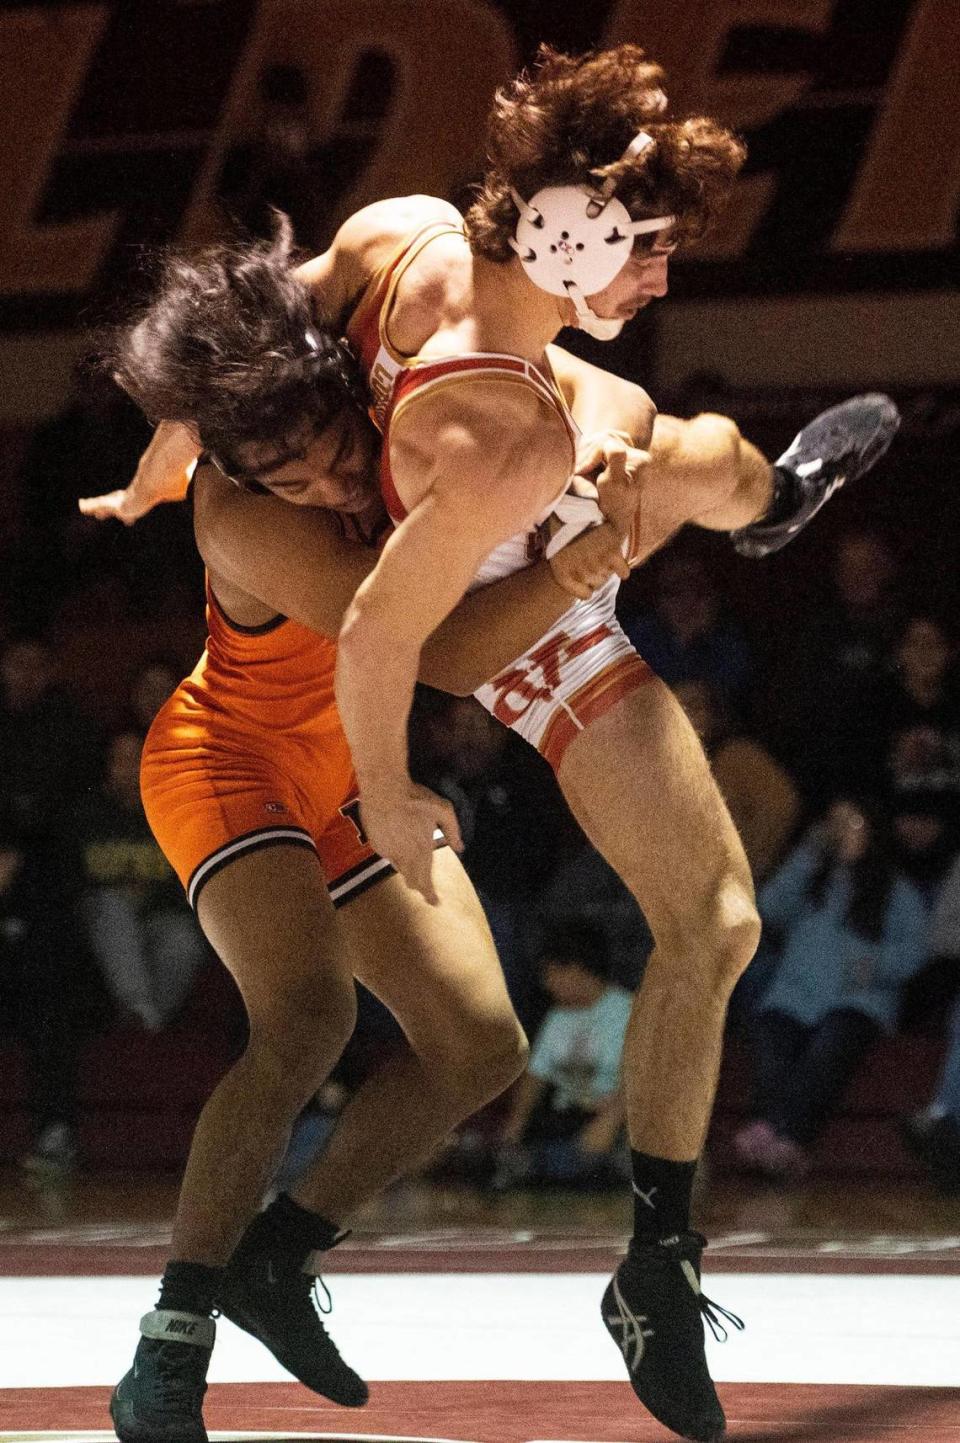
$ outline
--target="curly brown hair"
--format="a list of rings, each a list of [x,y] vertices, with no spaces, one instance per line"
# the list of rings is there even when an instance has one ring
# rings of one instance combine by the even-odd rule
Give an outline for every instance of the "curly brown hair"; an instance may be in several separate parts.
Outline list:
[[[289,218],[277,211],[272,239],[224,243],[192,255],[169,253],[161,257],[156,285],[144,309],[109,337],[100,362],[151,418],[193,423],[206,449],[229,454],[265,444],[283,447],[284,440],[323,428],[347,403],[363,404],[359,374],[352,357],[315,312],[312,295],[295,273],[294,242]]]
[[[663,71],[636,45],[626,44],[573,57],[541,45],[532,74],[525,72],[497,92],[488,124],[487,140],[489,164],[476,199],[464,219],[472,251],[496,262],[509,261],[518,214],[510,189],[527,199],[548,184],[588,184],[614,179],[616,195],[634,219],[672,213],[678,218],[669,238],[682,244],[699,238],[715,220],[747,155],[743,144],[731,132],[706,116],[668,120]],[[624,150],[642,128],[655,142],[639,155],[620,161]],[[638,247],[647,248],[654,242],[647,236],[636,239]]]

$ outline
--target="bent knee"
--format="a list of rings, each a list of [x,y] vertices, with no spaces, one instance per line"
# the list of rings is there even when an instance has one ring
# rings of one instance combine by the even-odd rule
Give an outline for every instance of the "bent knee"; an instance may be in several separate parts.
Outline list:
[[[464,1101],[478,1107],[498,1096],[520,1076],[526,1067],[529,1054],[529,1046],[526,1035],[518,1019],[512,1015],[507,1019],[462,1028],[458,1040],[459,1045],[455,1056],[449,1053],[435,1062],[447,1087],[461,1095]]]
[[[351,980],[347,986],[338,981],[322,988],[292,990],[274,997],[251,1016],[247,1055],[259,1065],[265,1074],[275,1074],[279,1086],[286,1080],[294,1090],[306,1086],[308,1093],[323,1082],[332,1064],[344,1049],[354,1030],[357,1016],[356,994]]]
[[[738,879],[730,877],[721,882],[699,906],[692,907],[655,937],[658,950],[670,958],[674,965],[689,968],[719,991],[731,991],[754,956],[760,939],[761,923],[751,887]]]
[[[728,879],[719,888],[715,897],[708,926],[708,934],[711,939],[711,952],[715,960],[717,982],[731,990],[755,955],[761,935],[761,921],[756,905],[752,889],[738,880]]]

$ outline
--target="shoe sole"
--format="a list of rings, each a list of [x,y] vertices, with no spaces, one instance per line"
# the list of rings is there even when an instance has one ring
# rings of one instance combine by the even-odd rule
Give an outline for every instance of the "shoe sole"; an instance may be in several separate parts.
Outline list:
[[[136,1417],[125,1405],[124,1400],[118,1397],[118,1389],[115,1389],[109,1401],[109,1413],[120,1443],[209,1443],[207,1432],[203,1427],[191,1434],[186,1434],[180,1429],[163,1432],[158,1432],[139,1422]]]
[[[900,414],[892,399],[880,393],[869,393],[841,403],[822,413],[801,430],[781,460],[782,464],[796,466],[803,455],[834,463],[850,450],[851,437],[856,443],[844,476],[844,481],[852,481],[869,471],[886,452],[900,426]],[[847,444],[837,454],[837,442],[842,436]],[[868,435],[857,437],[861,431],[867,431]]]

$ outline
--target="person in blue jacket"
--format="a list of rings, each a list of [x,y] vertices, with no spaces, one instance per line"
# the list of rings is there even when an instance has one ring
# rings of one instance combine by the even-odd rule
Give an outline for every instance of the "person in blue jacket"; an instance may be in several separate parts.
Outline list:
[[[766,927],[779,935],[781,949],[777,966],[750,1028],[754,1055],[755,1089],[752,1120],[735,1135],[734,1146],[742,1162],[772,1176],[795,1180],[809,1169],[810,1150],[826,1126],[863,1059],[879,1037],[896,1029],[901,988],[925,960],[929,920],[927,907],[919,892],[896,868],[887,827],[871,808],[844,798],[833,803],[823,822],[814,827],[762,889],[758,904]]]

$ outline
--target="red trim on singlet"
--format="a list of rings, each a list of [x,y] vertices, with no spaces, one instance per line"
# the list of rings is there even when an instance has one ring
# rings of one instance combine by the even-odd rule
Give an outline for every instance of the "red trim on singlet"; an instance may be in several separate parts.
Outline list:
[[[394,351],[394,358],[400,369],[380,418],[372,417],[384,436],[380,465],[380,487],[385,506],[394,523],[399,524],[408,513],[398,494],[389,463],[389,426],[397,406],[414,392],[448,376],[486,373],[491,376],[506,373],[528,383],[546,403],[554,406],[566,426],[575,455],[579,433],[556,382],[529,360],[509,353],[481,352],[424,360],[416,356],[402,358],[401,353]],[[417,230],[372,279],[346,328],[369,381],[384,342],[388,340],[389,316],[383,318],[383,309],[397,271],[409,264],[429,241],[455,229],[445,222],[433,222]]]
[[[568,747],[579,733],[608,712],[629,694],[655,679],[655,673],[638,655],[623,657],[592,678],[561,707],[557,709],[540,741],[538,749],[556,775]]]

